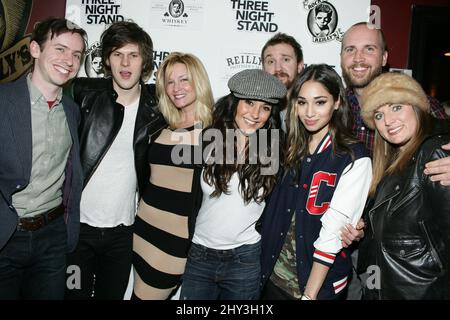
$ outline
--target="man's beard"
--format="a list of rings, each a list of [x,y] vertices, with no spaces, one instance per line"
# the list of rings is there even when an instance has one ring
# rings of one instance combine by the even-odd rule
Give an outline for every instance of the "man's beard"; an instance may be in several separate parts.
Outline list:
[[[275,73],[274,76],[283,83],[286,87],[288,89],[292,86],[293,82],[294,81],[291,81],[288,74],[283,72],[277,72],[279,73]]]
[[[347,72],[346,69],[342,69],[342,72],[344,80],[348,87],[359,89],[365,88],[373,80],[382,73],[382,66],[377,67],[379,68],[374,69],[373,68],[371,73],[367,74],[365,78],[356,78],[352,76],[351,71]],[[368,67],[367,65],[361,64],[354,64],[349,68],[350,70],[358,66],[364,67]]]

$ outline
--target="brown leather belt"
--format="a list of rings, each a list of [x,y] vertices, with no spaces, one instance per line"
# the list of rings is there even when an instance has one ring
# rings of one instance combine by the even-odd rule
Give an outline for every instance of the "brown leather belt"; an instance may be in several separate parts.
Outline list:
[[[62,204],[57,207],[41,214],[37,215],[33,217],[25,218],[20,218],[18,223],[17,230],[22,231],[35,231],[41,228],[57,218],[64,214],[64,207]]]

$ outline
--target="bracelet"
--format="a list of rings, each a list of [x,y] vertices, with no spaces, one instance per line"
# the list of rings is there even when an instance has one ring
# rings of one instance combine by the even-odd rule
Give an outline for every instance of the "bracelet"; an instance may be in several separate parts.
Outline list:
[[[300,300],[312,300],[310,297],[305,294],[302,295]]]

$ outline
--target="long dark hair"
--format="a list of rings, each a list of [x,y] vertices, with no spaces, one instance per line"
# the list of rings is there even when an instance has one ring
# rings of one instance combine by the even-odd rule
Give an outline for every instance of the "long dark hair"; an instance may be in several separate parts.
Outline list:
[[[325,64],[309,65],[296,79],[293,85],[288,104],[288,112],[287,116],[288,130],[288,134],[285,153],[286,154],[284,163],[285,167],[295,169],[299,167],[301,161],[309,152],[310,133],[305,128],[299,119],[297,113],[297,105],[298,95],[304,83],[311,80],[322,84],[326,90],[330,93],[335,101],[340,101],[338,109],[334,111],[329,123],[329,131],[331,138],[333,151],[336,155],[340,153],[349,154],[354,162],[355,157],[353,152],[347,145],[357,143],[350,130],[352,122],[352,118],[346,97],[345,90],[341,78],[333,68]]]
[[[234,163],[230,164],[216,162],[205,166],[203,177],[204,181],[210,185],[215,187],[215,191],[209,196],[214,197],[219,197],[222,193],[229,194],[228,185],[233,174],[237,171],[239,178],[240,186],[240,190],[245,203],[249,203],[252,200],[260,204],[272,190],[276,180],[276,175],[262,175],[261,170],[264,166],[261,161],[258,151],[256,157],[257,160],[255,164],[248,163],[249,156],[248,145],[245,149],[245,164],[238,163],[237,157],[238,153],[235,139],[232,145],[227,145],[226,134],[227,129],[236,129],[235,118],[238,104],[240,99],[231,94],[223,97],[216,102],[213,113],[213,125],[209,128],[218,129],[222,133],[223,141],[223,155],[225,155],[227,147],[234,148]],[[271,129],[280,129],[280,104],[272,104],[271,114],[265,124],[261,129],[267,129],[267,142],[268,154],[272,154],[272,143],[275,143],[275,147],[279,149],[279,141],[275,141]],[[259,139],[258,131],[253,134]],[[259,149],[259,140],[257,145]]]

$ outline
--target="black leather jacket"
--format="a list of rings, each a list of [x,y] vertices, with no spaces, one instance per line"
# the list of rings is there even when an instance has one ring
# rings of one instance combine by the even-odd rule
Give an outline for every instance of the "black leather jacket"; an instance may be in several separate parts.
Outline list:
[[[81,123],[79,128],[81,160],[83,172],[85,177],[83,187],[86,185],[114,140],[122,124],[124,113],[124,107],[116,102],[117,94],[113,88],[111,79],[87,78],[76,78],[72,87],[73,98],[81,108]],[[166,125],[165,121],[157,106],[154,85],[145,85],[141,83],[142,87],[139,105],[135,124],[133,144],[136,171],[139,190],[143,190],[148,182],[150,173],[147,155],[149,143],[154,140]]]
[[[410,164],[401,174],[385,177],[380,183],[370,209],[366,213],[366,219],[367,231],[359,249],[358,272],[366,272],[368,266],[373,266],[368,273],[370,277],[364,290],[364,299],[450,299],[450,189],[430,180],[423,172],[425,163],[430,161],[449,156],[450,152],[441,149],[441,145],[450,142],[450,134],[443,134],[434,136],[426,139],[412,159]]]

